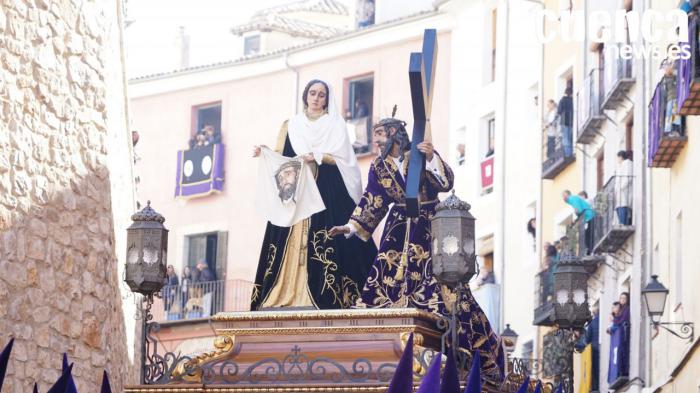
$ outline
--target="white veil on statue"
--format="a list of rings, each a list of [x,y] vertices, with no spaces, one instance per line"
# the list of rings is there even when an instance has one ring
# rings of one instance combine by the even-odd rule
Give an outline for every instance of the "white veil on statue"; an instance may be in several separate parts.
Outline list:
[[[304,112],[298,113],[288,121],[288,136],[293,149],[297,155],[312,153],[317,163],[321,164],[324,153],[333,157],[349,194],[356,204],[359,203],[362,193],[361,175],[354,150],[350,142],[345,121],[338,112],[331,86],[324,81],[328,87],[327,106],[327,113],[314,121],[309,119]]]

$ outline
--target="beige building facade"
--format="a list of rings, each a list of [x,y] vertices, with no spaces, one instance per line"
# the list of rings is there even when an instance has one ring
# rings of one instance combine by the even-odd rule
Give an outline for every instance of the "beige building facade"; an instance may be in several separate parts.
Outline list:
[[[0,242],[0,347],[13,337],[15,341],[3,387],[5,392],[30,392],[36,382],[41,392],[46,390],[61,376],[61,353],[67,353],[79,391],[98,391],[104,368],[112,377],[112,390],[121,391],[124,383],[134,383],[133,352],[129,350],[128,336],[133,337],[133,308],[122,287],[119,265],[125,249],[125,229],[134,210],[131,142],[128,130],[122,43],[122,5],[120,1],[94,2],[4,2],[0,9],[0,31],[3,43],[0,47]]]

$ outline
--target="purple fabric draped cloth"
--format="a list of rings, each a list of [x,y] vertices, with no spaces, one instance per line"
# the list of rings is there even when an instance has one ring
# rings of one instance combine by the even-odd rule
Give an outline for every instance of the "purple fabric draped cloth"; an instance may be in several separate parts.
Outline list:
[[[608,383],[613,384],[617,378],[629,376],[629,355],[630,333],[630,307],[627,305],[622,307],[618,315],[614,317],[610,331],[611,335],[609,364],[608,369]]]
[[[653,166],[653,159],[658,150],[661,133],[663,128],[661,114],[666,109],[661,106],[662,99],[661,84],[656,87],[653,97],[649,106],[649,119],[648,134],[649,144],[647,161],[649,166]]]
[[[378,156],[371,165],[366,188],[360,202],[351,216],[350,223],[355,229],[358,236],[367,241],[384,217],[386,218],[379,251],[370,271],[357,308],[399,308],[404,307],[421,309],[440,315],[449,316],[456,299],[460,323],[459,334],[460,350],[466,352],[470,358],[479,349],[482,376],[487,380],[499,383],[503,380],[504,374],[499,360],[501,351],[500,340],[491,327],[486,315],[473,298],[468,285],[463,285],[458,299],[455,291],[439,285],[432,274],[431,251],[431,221],[438,201],[438,193],[449,191],[453,185],[453,173],[447,163],[436,154],[437,165],[440,175],[426,170],[420,186],[420,217],[408,220],[405,207],[405,180],[409,159],[407,152],[399,168],[392,158],[383,159]]]
[[[176,180],[175,197],[190,197],[205,196],[215,192],[219,192],[223,191],[224,181],[224,158],[225,146],[221,143],[186,150],[178,151]]]
[[[693,64],[697,54],[691,52],[691,54],[690,58],[686,59],[680,58],[676,60],[678,63],[678,68],[677,97],[679,110],[681,109],[690,92],[690,86],[693,76],[692,72]],[[691,18],[689,25],[689,36],[687,41],[679,43],[682,46],[687,46],[692,51],[696,49],[697,45],[696,31],[697,25],[697,21],[695,18]]]

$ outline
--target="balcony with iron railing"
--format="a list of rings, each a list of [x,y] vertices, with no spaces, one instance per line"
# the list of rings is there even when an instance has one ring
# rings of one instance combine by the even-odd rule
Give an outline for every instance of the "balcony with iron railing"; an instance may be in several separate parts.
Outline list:
[[[700,32],[700,24],[697,17],[691,17],[689,23],[689,37],[687,42],[680,44],[689,49],[690,57],[686,59],[680,58],[677,60],[676,67],[678,79],[677,90],[679,113],[682,115],[700,115],[700,58],[698,36]]]
[[[597,214],[593,221],[594,225],[593,237],[594,253],[614,253],[622,247],[635,230],[632,216],[633,188],[633,176],[613,176],[596,196],[595,201]]]
[[[621,103],[625,100],[632,102],[628,96],[629,91],[635,83],[635,79],[633,73],[633,58],[625,58],[619,54],[623,44],[618,44],[615,58],[611,60],[606,60],[604,67],[604,98],[602,104],[602,110],[613,110],[619,107]]]
[[[221,280],[181,285],[164,286],[161,290],[160,298],[154,301],[153,310],[154,321],[158,322],[196,320],[200,320],[214,315],[218,312],[227,311],[248,311],[250,307],[250,300],[254,284],[244,280]]]
[[[593,273],[605,258],[593,252],[592,241],[586,241],[588,236],[594,236],[594,232],[588,235],[586,231],[587,225],[595,225],[598,213],[588,224],[585,220],[585,215],[581,214],[576,220],[567,226],[566,233],[560,240],[561,245],[557,255],[553,257],[547,257],[547,266],[535,276],[535,305],[533,325],[540,326],[552,326],[556,323],[555,288],[555,274],[561,258],[576,259],[589,275]]]
[[[685,122],[683,116],[677,113],[676,79],[675,75],[665,75],[655,88],[649,107],[649,114],[648,137],[649,142],[647,156],[648,166],[655,167],[669,168],[673,166],[681,151],[687,142],[687,138],[685,134]]]
[[[546,127],[543,131],[542,164],[542,179],[553,179],[558,175],[575,160],[575,155],[573,152],[573,146],[564,146],[561,128],[558,121],[555,121],[555,124],[551,126],[553,128]]]
[[[556,264],[553,260],[545,269],[536,274],[535,279],[535,308],[534,312],[533,325],[538,326],[553,326],[555,322],[554,289],[554,274],[556,270]]]
[[[576,139],[577,143],[588,144],[595,140],[606,119],[602,107],[604,87],[604,81],[602,77],[601,69],[596,68],[592,70],[584,80],[582,89],[576,94]]]

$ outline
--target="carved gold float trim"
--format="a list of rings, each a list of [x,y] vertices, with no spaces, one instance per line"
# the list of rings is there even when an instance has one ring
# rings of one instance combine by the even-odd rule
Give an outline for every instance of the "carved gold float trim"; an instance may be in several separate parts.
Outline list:
[[[310,320],[362,319],[385,318],[415,318],[426,319],[432,321],[437,321],[439,317],[434,314],[422,310],[405,308],[406,309],[369,309],[347,310],[320,310],[298,311],[264,311],[242,312],[225,312],[219,313],[212,317],[212,321],[217,322],[265,321]]]
[[[186,362],[180,362],[172,373],[173,378],[182,376],[183,380],[190,382],[201,382],[202,376],[202,370],[197,368],[201,365],[219,360],[225,358],[233,351],[234,347],[235,338],[230,336],[217,336],[214,340],[214,347],[217,348],[213,351],[203,353]],[[187,369],[198,369],[193,375],[187,375]]]
[[[217,333],[221,335],[232,336],[248,336],[271,335],[297,335],[320,334],[350,334],[373,333],[405,333],[416,332],[436,338],[441,338],[440,333],[431,329],[420,326],[412,325],[387,325],[383,326],[330,326],[308,327],[285,327],[263,328],[243,328],[217,329]]]

